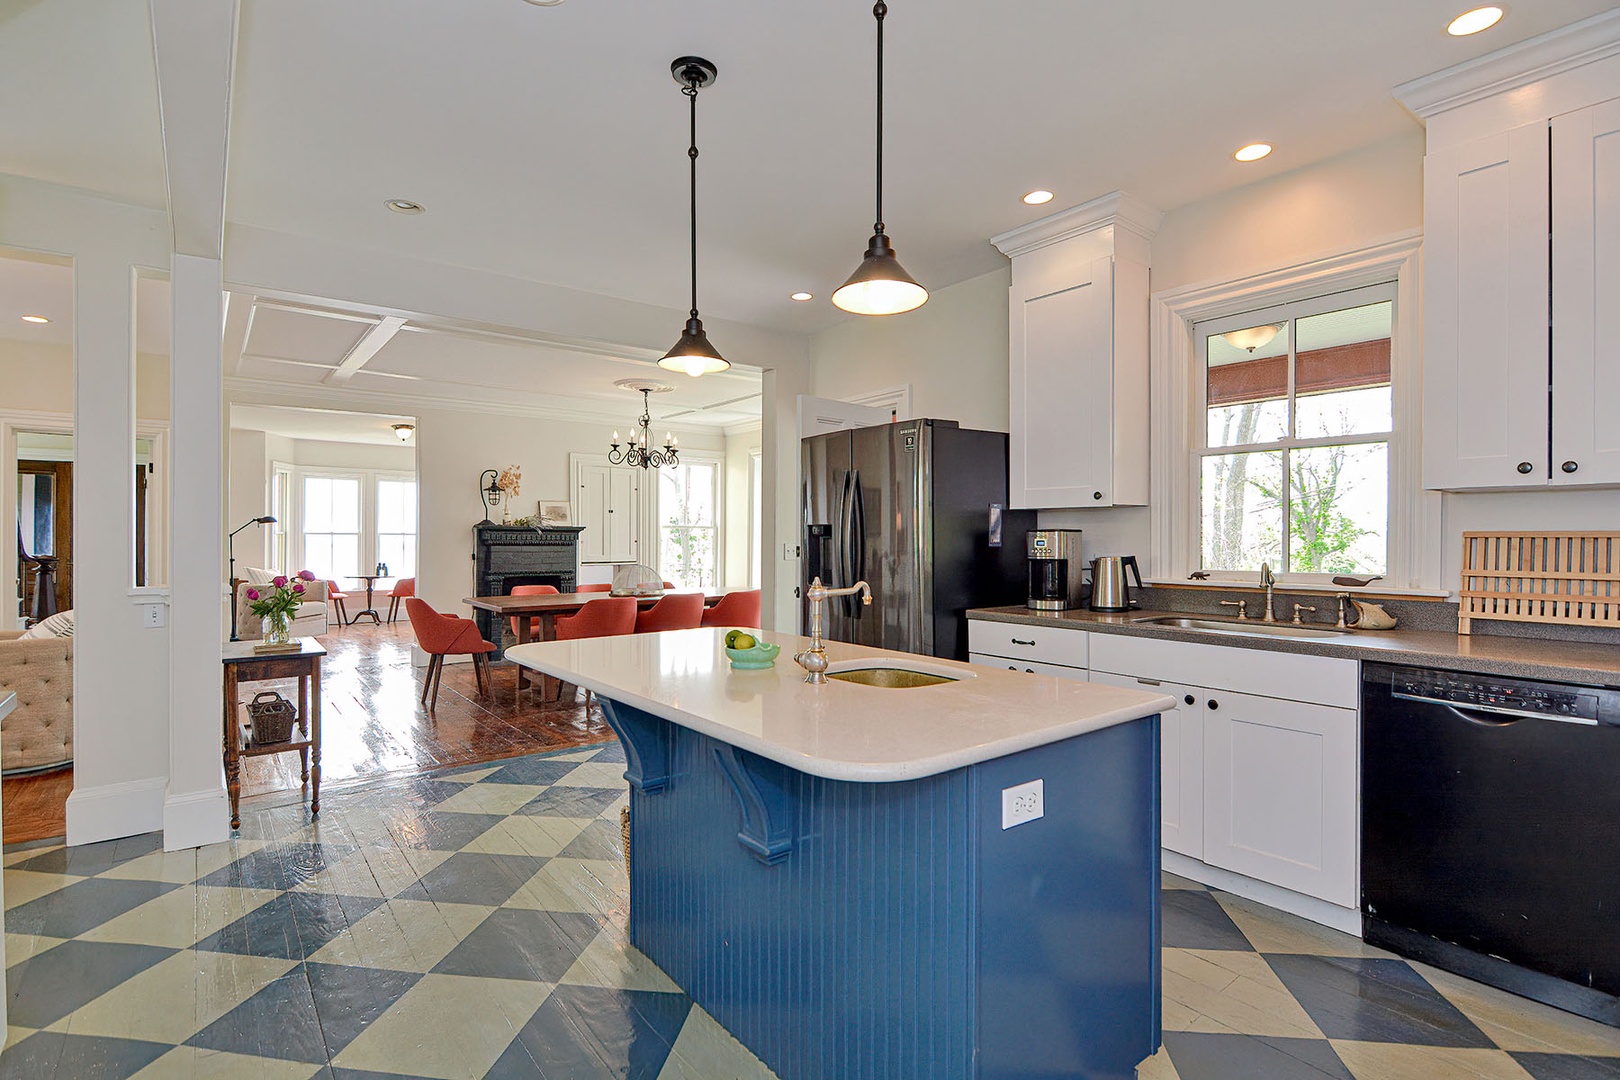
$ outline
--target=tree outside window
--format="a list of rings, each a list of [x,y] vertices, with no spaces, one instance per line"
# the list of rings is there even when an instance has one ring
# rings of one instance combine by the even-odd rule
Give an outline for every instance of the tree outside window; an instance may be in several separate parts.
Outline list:
[[[683,462],[679,466],[658,469],[659,570],[665,578],[683,589],[713,589],[718,587],[718,532],[717,515],[719,466],[716,462]]]

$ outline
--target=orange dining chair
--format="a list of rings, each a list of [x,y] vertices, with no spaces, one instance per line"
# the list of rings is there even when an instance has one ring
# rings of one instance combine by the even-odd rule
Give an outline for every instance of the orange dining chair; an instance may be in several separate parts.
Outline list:
[[[727,593],[714,605],[705,609],[702,616],[702,626],[715,626],[761,628],[761,590],[740,590]]]
[[[513,586],[510,591],[510,595],[517,596],[548,595],[557,595],[561,591],[552,585],[539,585],[523,585]],[[540,618],[536,616],[530,616],[529,641],[540,641],[541,633]],[[512,632],[516,637],[519,633],[520,618],[514,616],[509,619]]]
[[[701,626],[704,602],[704,594],[696,592],[667,593],[651,607],[638,613],[635,626],[635,633],[645,633],[694,628]]]
[[[348,593],[339,590],[329,582],[327,596],[333,605],[339,626],[348,625],[348,621],[346,613],[345,602],[349,597]]]
[[[579,612],[571,616],[557,617],[554,628],[556,640],[574,640],[597,637],[627,635],[635,632],[637,620],[637,602],[633,597],[595,599],[583,605]],[[559,681],[558,700],[573,696],[564,692],[569,684]],[[587,690],[587,702],[591,696]]]
[[[609,592],[612,588],[611,584],[585,584],[576,586],[575,591],[580,593],[593,592]]]
[[[405,600],[406,611],[419,645],[431,657],[421,702],[427,706],[430,717],[434,713],[446,655],[471,655],[480,696],[487,696],[491,691],[491,679],[488,667],[488,655],[497,647],[482,638],[475,623],[471,620],[438,612],[423,600],[408,596]]]
[[[400,578],[389,593],[390,604],[387,619],[388,624],[394,623],[402,600],[416,595],[414,577]]]

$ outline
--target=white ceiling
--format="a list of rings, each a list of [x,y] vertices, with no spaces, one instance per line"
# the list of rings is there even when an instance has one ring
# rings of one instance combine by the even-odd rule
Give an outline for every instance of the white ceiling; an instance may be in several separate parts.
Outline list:
[[[391,415],[257,405],[233,404],[230,408],[230,426],[235,429],[264,431],[294,439],[304,440],[398,446],[415,444],[401,442],[391,427],[396,423],[414,423],[414,418],[407,415]]]
[[[69,346],[73,344],[73,270],[70,262],[16,257],[0,257],[0,338],[39,344]],[[169,286],[166,279],[140,277],[136,284],[136,335],[138,352],[168,355],[171,327]],[[21,316],[27,314],[42,315],[51,320],[47,325],[23,322]]]
[[[667,70],[672,57],[695,51],[719,65],[719,81],[699,99],[702,305],[705,314],[807,333],[842,318],[825,298],[859,260],[871,223],[873,21],[867,1],[799,3],[570,0],[555,8],[508,0],[242,0],[228,190],[230,221],[672,307],[686,306],[686,104]],[[1167,209],[1415,129],[1389,92],[1394,85],[1607,9],[1610,0],[1543,0],[1515,5],[1497,29],[1457,40],[1442,31],[1465,0],[1368,0],[1339,6],[1282,0],[1085,5],[1068,0],[895,0],[888,19],[887,222],[904,264],[934,289],[1003,265],[986,237],[1117,188]],[[0,170],[76,186],[159,207],[164,189],[149,32],[143,0],[0,0]],[[1255,138],[1275,143],[1278,152],[1253,166],[1233,163],[1230,151]],[[1018,196],[1037,185],[1058,192],[1051,208],[1025,208]],[[390,196],[421,201],[429,212],[408,218],[382,208]],[[798,288],[818,294],[810,305],[786,300]]]
[[[560,417],[596,420],[626,428],[641,411],[642,397],[613,385],[624,378],[653,379],[674,387],[671,392],[652,395],[650,412],[655,422],[710,429],[737,429],[758,423],[761,411],[761,375],[737,369],[699,379],[660,371],[644,358],[615,356],[500,334],[439,325],[428,320],[410,319],[346,380],[336,373],[349,352],[383,320],[383,315],[336,307],[320,308],[237,294],[228,307],[226,342],[243,342],[237,355],[226,357],[227,374],[308,394],[361,393],[416,406],[460,406],[476,410],[493,406]],[[233,397],[255,392],[239,383]]]

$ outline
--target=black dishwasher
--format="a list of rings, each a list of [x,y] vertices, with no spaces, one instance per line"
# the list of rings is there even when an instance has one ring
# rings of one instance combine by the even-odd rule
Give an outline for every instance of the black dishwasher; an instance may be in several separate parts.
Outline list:
[[[1362,692],[1362,910],[1367,943],[1620,1027],[1620,690],[1365,663]]]

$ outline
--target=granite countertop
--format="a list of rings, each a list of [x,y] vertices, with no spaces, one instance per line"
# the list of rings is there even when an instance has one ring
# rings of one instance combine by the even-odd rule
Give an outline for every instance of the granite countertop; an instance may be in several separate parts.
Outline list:
[[[1597,643],[1475,634],[1468,635],[1428,630],[1349,631],[1343,637],[1305,640],[1277,637],[1245,636],[1142,623],[1141,619],[1173,615],[1207,620],[1220,618],[1206,613],[1140,610],[1115,615],[1082,610],[1042,613],[1021,606],[969,610],[968,619],[1036,626],[1055,626],[1129,636],[1222,645],[1230,647],[1335,657],[1535,679],[1620,687],[1620,647]],[[1307,624],[1311,629],[1332,629],[1331,625]]]
[[[506,658],[811,775],[856,782],[915,780],[1065,739],[1171,709],[1175,701],[1163,695],[1019,673],[836,642],[825,643],[831,671],[885,665],[942,674],[958,681],[908,689],[881,688],[832,680],[823,685],[809,685],[791,655],[809,645],[808,637],[767,633],[763,638],[782,647],[775,666],[762,670],[732,670],[724,653],[722,627],[566,641],[536,642],[507,649]]]

